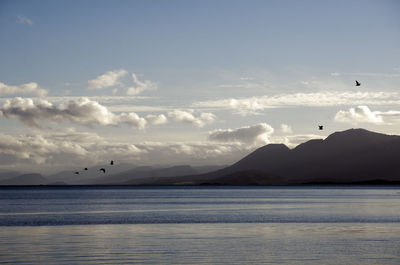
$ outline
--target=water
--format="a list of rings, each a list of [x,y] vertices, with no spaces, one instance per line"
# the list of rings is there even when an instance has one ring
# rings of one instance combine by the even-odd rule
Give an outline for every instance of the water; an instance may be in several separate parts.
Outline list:
[[[196,188],[129,188],[125,187],[61,188],[38,187],[34,188],[0,188],[0,263],[19,264],[400,264],[400,187],[280,187],[258,188],[239,187],[235,188],[216,187]]]

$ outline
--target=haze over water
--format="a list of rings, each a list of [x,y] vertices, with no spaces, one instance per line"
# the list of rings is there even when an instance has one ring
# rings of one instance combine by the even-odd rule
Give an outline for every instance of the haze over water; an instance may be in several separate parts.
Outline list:
[[[328,187],[279,187],[261,188],[227,187],[187,188],[156,188],[99,187],[93,188],[3,188],[0,193],[0,257],[0,262],[14,264],[112,264],[303,264],[400,264],[400,189],[396,187]]]

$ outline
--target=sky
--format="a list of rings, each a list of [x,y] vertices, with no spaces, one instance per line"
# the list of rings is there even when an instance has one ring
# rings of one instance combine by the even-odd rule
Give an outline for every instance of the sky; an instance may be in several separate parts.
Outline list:
[[[291,148],[310,139],[327,137],[331,133],[352,128],[362,128],[388,134],[400,135],[400,1],[373,1],[255,1],[224,0],[210,1],[92,1],[42,1],[0,0],[0,169],[26,170],[43,173],[101,164],[112,159],[119,163],[131,163],[135,165],[225,165],[233,163],[257,148],[269,143],[283,143]],[[325,130],[318,130],[318,125],[323,125]],[[355,86],[356,79],[362,86]]]

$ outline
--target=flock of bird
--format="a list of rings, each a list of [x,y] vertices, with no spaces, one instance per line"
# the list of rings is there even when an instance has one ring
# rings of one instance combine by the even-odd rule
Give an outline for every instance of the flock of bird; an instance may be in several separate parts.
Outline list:
[[[361,83],[357,80],[355,80],[355,84],[356,82],[355,86],[358,86],[356,87],[361,86]],[[323,125],[318,125],[319,130],[323,130]]]
[[[100,168],[99,171],[103,172],[104,175],[106,173],[106,169],[103,167],[104,168]],[[361,86],[361,83],[359,81],[355,80],[355,84],[356,82],[355,86]],[[323,130],[324,125],[323,127],[323,125],[318,125],[318,129],[321,130]],[[110,165],[114,165],[114,161],[112,159],[110,162]],[[85,166],[84,171],[86,171],[89,169],[86,167]],[[80,172],[78,171],[76,171],[75,174],[80,174]]]
[[[104,173],[103,174],[107,173],[106,172],[106,169],[103,167],[98,170]],[[114,160],[111,160],[110,163],[111,166],[114,165]],[[76,171],[75,174],[78,174],[76,175],[80,174],[80,171]],[[88,171],[88,168],[86,167],[85,166],[84,171]]]

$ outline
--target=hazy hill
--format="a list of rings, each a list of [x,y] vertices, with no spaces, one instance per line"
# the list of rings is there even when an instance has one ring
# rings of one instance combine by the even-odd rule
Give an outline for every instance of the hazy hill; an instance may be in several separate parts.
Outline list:
[[[103,185],[110,184],[135,185],[140,184],[154,180],[158,178],[170,177],[175,176],[181,176],[197,174],[214,170],[221,167],[215,166],[208,166],[194,167],[187,165],[180,165],[178,166],[166,167],[162,167],[156,168],[147,166],[145,167],[137,167],[130,170],[124,171],[116,174],[108,175],[110,174],[90,180],[84,184],[92,184]]]
[[[259,184],[297,184],[315,182],[324,183],[349,183],[375,180],[400,181],[400,136],[393,136],[372,132],[362,129],[351,129],[341,132],[333,133],[324,140],[311,140],[291,149],[282,144],[272,144],[261,147],[231,166],[214,172],[199,175],[159,179],[151,184],[229,184],[240,183],[244,185],[253,185],[255,181]]]
[[[13,177],[0,181],[0,185],[45,185],[49,183],[49,180],[43,177],[41,174],[32,173],[30,174],[25,174]]]
[[[24,174],[23,172],[19,172],[10,170],[0,170],[0,181],[3,180],[18,176]]]
[[[45,177],[54,182],[64,182],[68,184],[79,184],[88,183],[92,180],[104,176],[104,174],[98,169],[102,168],[106,168],[107,176],[115,174],[129,170],[135,167],[133,164],[126,164],[128,163],[118,164],[117,163],[113,165],[100,165],[89,167],[87,171],[84,170],[84,168],[80,168],[62,171]],[[75,174],[76,171],[79,171],[79,174]]]

